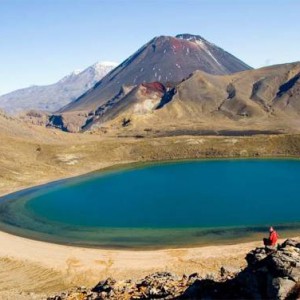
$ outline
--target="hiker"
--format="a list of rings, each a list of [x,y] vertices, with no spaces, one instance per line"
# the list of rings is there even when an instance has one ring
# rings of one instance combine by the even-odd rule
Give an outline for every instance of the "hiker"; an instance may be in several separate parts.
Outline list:
[[[276,246],[278,239],[278,235],[277,233],[272,226],[271,226],[269,230],[270,234],[269,233],[269,238],[264,238],[263,241],[265,246]]]

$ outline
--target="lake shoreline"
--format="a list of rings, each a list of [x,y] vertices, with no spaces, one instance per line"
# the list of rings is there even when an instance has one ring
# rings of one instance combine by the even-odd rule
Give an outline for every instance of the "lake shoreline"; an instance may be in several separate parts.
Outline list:
[[[245,225],[225,226],[225,225],[213,227],[181,227],[159,228],[129,228],[117,228],[103,227],[101,230],[117,232],[115,238],[128,235],[128,230],[137,238],[141,233],[141,231],[147,232],[148,235],[150,231],[156,231],[154,236],[158,236],[165,231],[174,231],[179,236],[172,239],[178,240],[184,232],[198,237],[192,240],[183,242],[159,244],[148,245],[130,244],[104,244],[100,242],[95,243],[91,242],[81,242],[74,239],[66,240],[59,236],[49,235],[33,230],[20,230],[21,226],[17,226],[17,231],[9,224],[3,223],[1,230],[10,234],[39,241],[61,245],[95,249],[115,250],[145,251],[150,250],[173,249],[185,247],[192,248],[222,245],[229,245],[254,241],[262,238],[261,233],[268,228],[269,224]],[[255,158],[250,159],[246,158],[232,159],[223,159],[192,159],[165,161],[145,162],[136,162],[124,164],[117,164],[95,171],[71,178],[53,181],[17,192],[12,193],[0,198],[3,203],[15,197],[22,196],[33,191],[37,191],[57,185],[78,182],[84,179],[90,179],[113,172],[141,169],[151,166],[171,165],[181,163],[224,161],[260,161],[267,160],[271,161],[294,160],[300,159],[282,158],[265,158],[261,159]],[[290,224],[284,223],[280,224],[276,223],[272,224],[287,235],[298,235],[299,231],[299,225],[291,222]],[[211,231],[215,237],[213,240],[206,236]],[[74,227],[75,232],[81,230]],[[89,228],[83,228],[87,233]],[[99,232],[100,236],[103,233]]]
[[[203,160],[216,159],[299,159],[300,135],[293,135],[245,137],[204,137],[188,136],[154,139],[140,139],[128,138],[124,139],[108,138],[81,135],[76,139],[77,135],[68,135],[54,132],[53,136],[59,141],[55,143],[37,139],[30,142],[4,137],[3,146],[5,146],[1,153],[5,153],[1,162],[2,181],[0,185],[0,195],[2,196],[31,187],[63,179],[69,179],[117,165],[123,166],[127,163],[137,163],[141,161],[172,161],[198,159]],[[261,238],[254,242],[229,245],[149,251],[105,250],[65,246],[28,239],[5,233],[0,231],[0,241],[5,247],[0,247],[0,275],[4,279],[0,284],[0,299],[3,294],[5,299],[32,299],[31,292],[52,294],[79,285],[92,286],[100,280],[111,276],[117,279],[140,278],[156,271],[171,271],[178,274],[199,272],[203,276],[219,271],[221,266],[228,265],[235,267],[245,266],[245,255],[254,248],[262,245]],[[36,149],[41,145],[41,151],[37,154]],[[288,237],[282,236],[283,240]]]
[[[193,242],[187,242],[183,244],[176,243],[172,244],[148,245],[149,246],[140,245],[136,246],[130,245],[96,244],[73,241],[63,241],[61,237],[60,238],[44,235],[36,231],[32,231],[32,233],[23,233],[27,231],[22,229],[18,232],[4,228],[8,225],[2,223],[0,226],[0,232],[2,232],[14,236],[38,242],[57,245],[61,246],[110,251],[130,251],[134,252],[170,250],[186,248],[190,249],[208,247],[228,246],[255,242],[260,240],[267,235],[269,226],[267,225],[262,225],[250,228],[245,226],[241,227],[218,227],[220,228],[213,227],[210,229],[214,232],[215,240],[210,239],[202,240],[199,236],[199,241]],[[274,225],[276,229],[280,231],[282,235],[287,237],[292,236],[300,236],[300,226],[293,224],[283,224],[279,225]],[[170,228],[168,229],[157,229],[158,234],[160,230],[167,231],[171,233],[175,231],[179,234],[186,235],[187,231],[190,232],[191,228]],[[237,232],[236,236],[222,237],[222,233],[227,231],[225,230],[232,230]],[[194,229],[195,234],[199,231],[204,231],[207,229],[199,228],[198,230]],[[110,230],[110,228],[105,228],[106,230]],[[116,228],[112,228],[112,230],[117,230]],[[245,235],[241,236],[244,231]],[[138,229],[142,231],[144,229]]]
[[[9,262],[12,267],[4,273],[9,277],[16,277],[21,282],[15,282],[15,289],[36,293],[45,292],[49,294],[76,286],[93,286],[100,280],[109,277],[113,277],[117,279],[136,279],[157,271],[169,271],[181,275],[185,273],[197,272],[202,276],[209,274],[218,274],[222,266],[229,266],[237,268],[245,267],[245,256],[252,248],[262,246],[262,241],[257,241],[230,245],[208,246],[193,248],[185,248],[141,251],[93,249],[71,246],[60,245],[32,240],[0,232],[0,243],[6,247],[0,247],[0,265]],[[52,279],[51,285],[47,286],[46,281],[43,277],[45,273]],[[7,287],[4,281],[0,286],[0,297]],[[20,272],[20,268],[27,268],[25,273]]]
[[[0,232],[0,243],[6,247],[0,247],[0,276],[6,276],[6,278],[13,278],[13,289],[7,281],[0,282],[0,297],[9,295],[8,299],[32,299],[32,292],[39,299],[45,299],[45,295],[49,295],[78,286],[85,286],[90,287],[95,285],[101,280],[112,277],[118,280],[138,279],[155,272],[171,272],[179,275],[197,273],[204,277],[210,274],[219,275],[221,266],[228,266],[232,268],[244,268],[246,264],[245,257],[248,252],[257,247],[262,247],[262,241],[257,241],[230,245],[208,246],[193,248],[185,248],[143,251],[92,249],[70,246],[66,246],[32,240]],[[283,242],[287,237],[282,237],[279,242]],[[21,293],[25,297],[19,298]],[[5,269],[3,266],[11,266]]]
[[[86,172],[80,172],[77,174],[69,176],[58,177],[57,179],[47,179],[37,184],[22,186],[15,189],[9,189],[8,191],[0,193],[0,202],[4,199],[8,197],[12,194],[21,193],[31,189],[37,189],[54,184],[66,182],[70,180],[78,179],[94,175],[97,176],[97,174],[106,172],[123,170],[132,169],[140,167],[146,167],[149,165],[170,164],[174,164],[179,162],[208,161],[241,160],[295,160],[300,161],[300,156],[268,156],[250,157],[211,157],[203,158],[205,157],[193,158],[178,158],[167,160],[164,159],[160,160],[156,160],[138,161],[140,160],[113,163],[109,163],[109,164],[97,169]]]

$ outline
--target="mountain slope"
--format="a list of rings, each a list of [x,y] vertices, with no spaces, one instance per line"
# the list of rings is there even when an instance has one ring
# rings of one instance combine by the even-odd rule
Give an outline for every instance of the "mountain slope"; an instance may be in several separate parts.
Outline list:
[[[114,68],[118,64],[107,62],[101,63],[101,62],[93,65],[80,72],[76,71],[66,76],[56,83],[45,86],[34,86],[14,91],[10,93],[0,96],[0,107],[8,113],[12,114],[33,109],[38,110],[53,112],[68,104],[93,86],[97,82]]]
[[[250,69],[250,67],[229,53],[202,38],[203,37],[187,34],[183,34],[175,37],[165,36],[160,36],[153,39],[142,47],[101,80],[90,90],[75,101],[63,108],[60,112],[81,111],[88,112],[97,108],[114,97],[120,90],[123,85],[130,86],[148,82],[158,81],[164,84],[172,84],[177,83],[188,76],[197,69],[213,74],[230,74],[236,72]]]
[[[292,129],[300,130],[299,118],[300,114],[300,62],[279,65],[241,72],[229,75],[214,75],[199,71],[194,72],[190,77],[174,87],[169,89],[160,83],[142,84],[135,87],[128,93],[107,107],[101,106],[97,114],[84,129],[95,128],[103,126],[114,128],[127,128],[126,130],[142,130],[146,128],[156,128],[160,130],[170,128],[191,128],[199,125],[203,129],[209,129],[216,128],[221,129],[226,127],[257,128],[276,130],[282,128],[287,130]]]

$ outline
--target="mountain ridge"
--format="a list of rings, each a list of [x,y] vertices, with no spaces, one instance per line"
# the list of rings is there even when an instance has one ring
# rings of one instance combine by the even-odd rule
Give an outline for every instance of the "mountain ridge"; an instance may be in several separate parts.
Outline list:
[[[181,133],[183,128],[188,130],[197,128],[198,132],[205,130],[248,130],[258,130],[262,132],[286,132],[299,130],[298,119],[300,115],[300,62],[293,63],[276,65],[224,75],[214,75],[198,70],[181,82],[172,86],[166,86],[159,82],[145,83],[129,87],[123,86],[117,95],[109,101],[99,106],[94,112],[87,115],[83,113],[76,114],[68,113],[53,116],[51,121],[57,128],[64,124],[64,130],[71,131],[78,131],[75,126],[81,126],[81,130],[97,130],[103,128],[109,129],[119,132],[134,132],[131,134],[143,134],[144,128],[162,131],[171,131],[166,129],[172,127]]]
[[[110,120],[115,124],[119,123],[121,127],[121,119],[130,119],[133,126],[136,121],[138,126],[141,119],[144,124],[155,124],[156,122],[167,123],[175,119],[177,124],[191,120],[198,121],[202,119],[221,120],[229,120],[237,123],[255,120],[265,120],[270,121],[279,117],[287,120],[292,118],[296,120],[300,113],[300,62],[277,65],[254,70],[250,70],[229,75],[212,75],[198,70],[193,73],[194,74],[175,87],[176,91],[171,99],[163,105],[161,105],[162,97],[158,99],[151,109],[147,111],[137,113],[136,108],[136,104],[138,102],[139,107],[149,102],[150,95],[137,97],[128,101],[128,106]],[[101,124],[101,116],[98,120]]]
[[[106,76],[101,80],[91,89],[77,99],[71,104],[61,109],[59,112],[84,110],[83,111],[95,109],[116,95],[119,91],[122,85],[134,85],[147,82],[158,81],[164,83],[177,83],[187,77],[195,70],[200,69],[206,72],[214,74],[225,74],[250,69],[250,67],[219,47],[216,46],[199,36],[183,34],[180,38],[169,36],[161,36],[155,37],[141,47],[114,69],[110,76]],[[232,60],[229,68],[223,66],[220,62],[216,63],[216,58],[212,56],[211,50],[216,52],[219,56],[222,62],[227,59]],[[184,37],[190,38],[188,41]],[[191,36],[195,39],[190,40]],[[214,46],[213,50],[209,49]]]
[[[130,89],[135,86],[140,84],[152,82],[160,82],[167,86],[173,86],[189,76],[193,72],[199,69],[212,74],[218,74],[222,75],[250,69],[252,68],[229,53],[199,36],[188,34],[181,34],[176,37],[168,36],[161,36],[155,37],[141,47],[97,83],[89,90],[75,100],[58,111],[57,115],[64,115],[65,119],[73,113],[72,120],[77,115],[81,121],[78,127],[82,127],[86,121],[83,116],[93,114],[102,106],[112,101],[120,92],[122,88]]]
[[[65,76],[55,83],[47,85],[41,86],[36,85],[14,91],[0,96],[0,107],[8,113],[13,114],[29,110],[39,110],[53,112],[72,101],[90,88],[104,76],[117,66],[117,63],[109,62],[98,62],[82,70],[76,70]]]

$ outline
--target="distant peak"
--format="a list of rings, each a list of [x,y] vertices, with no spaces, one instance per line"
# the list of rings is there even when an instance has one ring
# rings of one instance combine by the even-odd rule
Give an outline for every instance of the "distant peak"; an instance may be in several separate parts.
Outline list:
[[[67,77],[75,76],[82,72],[82,70],[80,69],[75,69],[77,70],[73,70],[73,71],[64,77],[68,78]]]
[[[169,36],[162,35],[160,36],[156,36],[151,40],[146,44],[150,44],[160,42],[171,39],[173,37]]]
[[[118,65],[118,63],[110,61],[99,61],[92,65],[92,67],[96,68],[101,67],[114,67]]]
[[[75,76],[76,76],[82,72],[82,70],[78,69],[76,70],[75,70],[70,73],[61,79],[59,82],[64,82],[69,79]]]
[[[199,35],[195,35],[186,33],[182,34],[179,34],[175,36],[176,38],[181,39],[187,40],[190,41],[203,41],[207,42],[204,38]]]
[[[163,35],[154,37],[147,45],[150,44],[157,44],[165,42],[174,42],[174,40],[178,39],[190,42],[199,43],[212,44],[209,42],[201,36],[200,35],[196,35],[185,33],[183,34],[179,34],[175,36],[167,36]]]
[[[77,75],[83,71],[79,69],[76,70],[72,71],[70,74],[70,76],[75,75]]]

